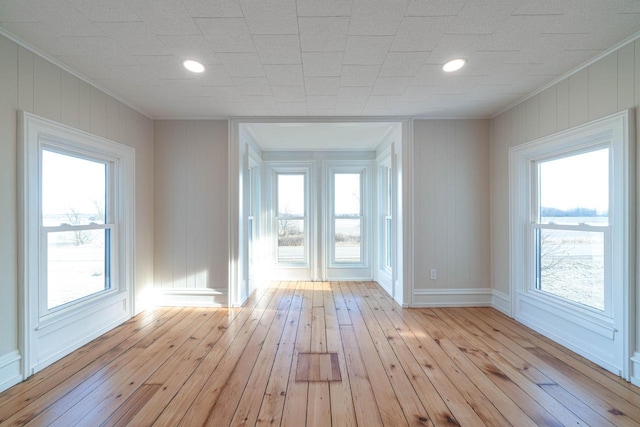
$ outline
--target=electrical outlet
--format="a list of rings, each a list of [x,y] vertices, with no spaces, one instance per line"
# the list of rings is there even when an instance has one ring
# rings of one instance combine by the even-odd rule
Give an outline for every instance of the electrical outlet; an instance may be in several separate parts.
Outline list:
[[[435,269],[431,269],[430,272],[430,279],[432,280],[436,280],[437,278],[437,270]]]

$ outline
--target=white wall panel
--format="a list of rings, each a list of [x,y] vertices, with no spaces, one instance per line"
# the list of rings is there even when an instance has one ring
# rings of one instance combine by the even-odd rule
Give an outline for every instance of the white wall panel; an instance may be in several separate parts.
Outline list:
[[[489,229],[490,226],[488,197],[489,191],[489,122],[485,120],[415,120],[414,125],[414,207],[415,289],[465,289],[490,287]],[[437,280],[429,279],[431,267],[437,269]]]
[[[35,55],[34,62],[34,113],[40,116],[60,122],[60,107],[61,103],[60,99],[61,83],[61,69],[40,57]]]
[[[0,322],[2,326],[0,334],[0,359],[17,349],[17,308],[15,302],[17,298],[17,248],[16,233],[17,228],[16,205],[16,110],[18,99],[18,50],[17,45],[0,36],[0,104],[0,257]],[[9,379],[0,377],[0,385]]]
[[[78,129],[79,111],[79,79],[63,70],[61,78],[61,103],[60,105],[61,113],[60,122]]]
[[[154,131],[155,137],[155,240],[154,244],[155,258],[155,283],[162,292],[189,291],[205,289],[217,291],[214,302],[225,303],[228,283],[228,191],[227,162],[228,138],[226,121],[191,120],[155,121]],[[207,300],[204,304],[211,304],[211,300]]]

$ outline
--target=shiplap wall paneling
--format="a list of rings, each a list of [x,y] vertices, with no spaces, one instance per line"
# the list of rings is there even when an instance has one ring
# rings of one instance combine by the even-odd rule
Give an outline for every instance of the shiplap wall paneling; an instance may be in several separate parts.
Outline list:
[[[414,125],[414,163],[420,166],[414,168],[415,268],[415,289],[452,289],[489,288],[490,279],[489,236],[489,204],[486,196],[489,192],[489,122],[485,120],[415,120]],[[430,280],[430,268],[437,268],[437,280]]]
[[[155,268],[156,284],[164,290],[176,289],[180,290],[215,289],[226,294],[228,269],[227,143],[227,121],[187,120],[169,120],[155,122],[155,204],[156,208],[155,235]]]
[[[17,229],[16,192],[16,108],[18,101],[18,65],[19,57],[17,45],[0,36],[0,104],[0,225],[0,281],[0,322],[2,329],[0,343],[0,357],[15,350],[17,346],[18,333],[17,326],[17,308],[15,302],[17,298],[17,248],[16,233]],[[0,378],[0,385],[4,379]]]

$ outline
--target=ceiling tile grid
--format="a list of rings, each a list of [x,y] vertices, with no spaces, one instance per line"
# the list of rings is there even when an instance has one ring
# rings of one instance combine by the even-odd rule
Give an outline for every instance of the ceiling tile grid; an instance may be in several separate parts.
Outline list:
[[[215,0],[0,0],[0,28],[130,102],[136,108],[153,118],[225,117],[241,115],[319,116],[400,115],[427,117],[487,117],[640,31],[640,2],[636,0],[415,0]],[[448,75],[440,67],[454,56],[468,59],[467,67]],[[199,59],[207,69],[200,75],[191,74],[181,66],[184,59]]]

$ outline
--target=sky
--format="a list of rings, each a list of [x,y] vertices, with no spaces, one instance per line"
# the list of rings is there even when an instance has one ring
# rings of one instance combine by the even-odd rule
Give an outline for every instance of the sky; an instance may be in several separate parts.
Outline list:
[[[540,163],[541,195],[541,206],[568,210],[579,207],[595,209],[599,212],[607,212],[609,204],[609,148],[604,148],[590,152]]]

